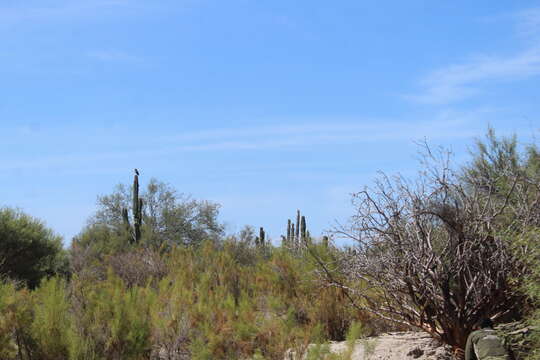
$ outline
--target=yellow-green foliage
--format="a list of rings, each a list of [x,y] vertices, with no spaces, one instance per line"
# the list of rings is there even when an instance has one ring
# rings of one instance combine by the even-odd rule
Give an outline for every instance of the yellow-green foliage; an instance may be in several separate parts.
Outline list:
[[[307,254],[291,254],[288,250],[268,247],[263,249],[239,247],[237,243],[231,241],[220,244],[209,242],[197,247],[177,247],[159,256],[166,269],[163,276],[148,279],[146,284],[125,280],[124,276],[133,277],[133,273],[116,272],[107,265],[107,256],[102,263],[103,269],[95,269],[96,263],[73,276],[69,281],[52,278],[33,291],[10,284],[0,284],[0,359],[30,358],[35,359],[157,359],[158,355],[171,358],[216,359],[282,359],[287,349],[294,349],[298,355],[304,353],[310,344],[343,339],[352,319],[358,317],[347,304],[340,290],[319,285],[314,274],[315,266]],[[143,258],[143,262],[155,261],[155,257]],[[96,271],[94,276],[88,271]]]
[[[328,344],[317,344],[310,346],[310,347],[306,355],[306,360],[340,360],[338,354],[335,354],[331,353],[330,348]]]
[[[310,346],[306,355],[306,360],[351,360],[355,349],[357,339],[364,337],[365,329],[361,323],[357,322],[353,322],[350,326],[346,336],[346,347],[344,351],[331,353],[330,344],[324,343],[315,344]],[[368,346],[368,342],[370,340],[363,340],[364,347]],[[371,349],[370,355],[373,351],[373,349]],[[373,344],[370,341],[369,344]],[[365,354],[368,354],[366,351]]]
[[[126,287],[121,279],[110,272],[104,281],[87,284],[77,283],[77,279],[74,279],[73,290],[77,295],[78,307],[74,316],[73,337],[70,351],[71,357],[83,359],[92,358],[114,359],[118,358],[127,359],[142,359],[151,352],[150,331],[150,307],[156,293],[150,287]]]
[[[357,322],[353,322],[350,327],[348,332],[346,341],[347,345],[346,351],[341,356],[343,360],[350,360],[352,357],[356,343],[356,340],[362,336],[363,332],[363,327],[361,323]]]
[[[21,344],[25,343],[29,337],[27,333],[32,321],[32,310],[33,306],[30,293],[27,289],[17,290],[14,284],[10,283],[0,284],[0,358],[10,359],[15,357]]]
[[[51,359],[51,360],[67,358],[69,345],[68,340],[70,328],[70,305],[67,298],[66,288],[66,284],[64,280],[57,278],[52,278],[42,283],[40,287],[33,293],[34,303],[34,309],[32,325],[30,327],[30,332],[32,337],[35,342],[35,347],[39,352],[39,358],[44,360]]]
[[[533,305],[533,309],[529,319],[532,331],[531,339],[532,343],[532,351],[527,358],[529,360],[536,360],[540,359],[540,229],[534,229],[522,240],[521,245],[526,246],[529,251],[529,256],[526,258],[527,264],[530,268],[530,272],[523,285],[525,293],[527,294]]]

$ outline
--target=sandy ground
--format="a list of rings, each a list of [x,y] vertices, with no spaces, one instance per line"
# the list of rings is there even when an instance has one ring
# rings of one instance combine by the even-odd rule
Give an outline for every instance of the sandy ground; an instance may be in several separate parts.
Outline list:
[[[400,333],[391,333],[356,341],[352,355],[351,360],[404,360],[408,359],[429,360],[448,360],[452,359],[448,348],[438,344],[430,337],[423,333],[415,332],[402,332]],[[330,351],[334,353],[342,353],[347,351],[347,342],[334,342],[330,344]],[[286,354],[285,360],[297,360],[293,353]]]

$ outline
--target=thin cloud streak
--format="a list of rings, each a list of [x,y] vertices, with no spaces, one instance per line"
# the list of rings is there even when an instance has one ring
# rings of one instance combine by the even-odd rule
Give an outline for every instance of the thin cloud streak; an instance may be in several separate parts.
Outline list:
[[[40,5],[36,6],[26,3],[23,5],[9,7],[5,6],[0,8],[0,24],[5,25],[12,25],[29,21],[44,20],[71,19],[75,17],[86,17],[99,11],[114,8],[124,8],[135,5],[138,2],[131,0],[88,0],[86,1],[69,2],[65,1],[49,3],[49,5],[41,3]]]
[[[443,136],[447,133],[439,133],[440,128],[458,126],[465,123],[464,118],[476,117],[487,111],[481,110],[468,113],[442,112],[431,121],[421,122],[409,122],[403,121],[399,122],[377,119],[365,119],[349,120],[345,122],[334,122],[328,121],[290,125],[278,125],[228,129],[222,129],[192,132],[159,138],[159,142],[184,141],[194,141],[254,138],[264,138],[280,136],[288,138],[333,139],[343,139],[351,136],[356,139],[356,133],[369,134],[364,140],[368,141],[372,139],[381,140],[406,139],[417,134],[422,134],[428,136]],[[437,129],[434,131],[429,129],[435,125]],[[424,133],[425,130],[430,130],[428,134]]]
[[[536,8],[533,8],[521,11],[516,14],[516,17],[518,20],[517,30],[520,35],[526,38],[531,38],[534,40],[538,40],[538,35],[540,35],[540,7]]]
[[[406,95],[405,98],[411,101],[428,104],[447,104],[464,100],[481,93],[484,86],[491,82],[504,81],[515,81],[530,78],[540,75],[540,8],[534,8],[513,15],[517,20],[518,33],[530,41],[529,48],[515,54],[503,56],[499,55],[487,55],[477,56],[460,64],[453,64],[431,72],[420,81],[421,91],[417,94]]]
[[[482,82],[495,81],[510,81],[522,79],[540,75],[540,48],[534,48],[513,56],[505,57],[491,57],[485,56],[474,59],[467,63],[456,65],[452,65],[436,71],[426,77],[422,82],[424,90],[421,94],[405,96],[409,99],[420,103],[435,104],[446,104],[466,99],[471,97],[481,92]]]
[[[168,137],[167,144],[154,145],[142,150],[126,150],[95,153],[85,153],[4,160],[0,166],[0,171],[18,171],[32,169],[40,169],[45,170],[54,168],[86,166],[90,163],[98,163],[117,162],[131,157],[148,158],[164,157],[184,152],[259,151],[277,149],[284,150],[307,149],[312,147],[325,145],[344,146],[365,143],[396,141],[411,141],[424,137],[431,140],[470,137],[480,134],[476,131],[463,129],[465,123],[479,115],[475,113],[459,117],[451,112],[442,115],[434,122],[417,122],[403,123],[388,122],[384,123],[378,122],[366,125],[350,123],[287,125],[256,127],[245,129],[226,129],[204,132],[196,132],[175,137]],[[177,146],[179,139],[183,141],[183,145]],[[460,118],[452,121],[451,118]]]
[[[91,51],[87,53],[87,56],[94,59],[104,62],[123,63],[141,63],[143,58],[117,50],[98,50],[96,51]]]

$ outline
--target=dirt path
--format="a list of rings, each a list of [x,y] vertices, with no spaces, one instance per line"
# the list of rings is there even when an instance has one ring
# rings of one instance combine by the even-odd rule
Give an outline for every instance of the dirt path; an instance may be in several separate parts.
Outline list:
[[[356,341],[352,355],[351,360],[404,360],[408,359],[429,360],[450,360],[451,358],[448,348],[438,344],[430,337],[424,333],[416,332],[402,332],[400,333],[391,333]],[[337,353],[343,354],[348,350],[346,342],[334,342],[330,344],[330,352]],[[295,357],[290,355],[286,360],[295,359]]]

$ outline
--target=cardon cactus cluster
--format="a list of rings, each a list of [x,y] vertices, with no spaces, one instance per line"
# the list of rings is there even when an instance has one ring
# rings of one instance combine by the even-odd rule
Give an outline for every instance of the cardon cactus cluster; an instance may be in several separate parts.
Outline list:
[[[303,244],[305,245],[310,242],[310,235],[306,225],[306,220],[305,216],[301,215],[300,210],[297,210],[296,225],[289,218],[287,224],[287,233],[286,237],[282,237],[285,245],[290,248],[296,250],[301,248]]]

